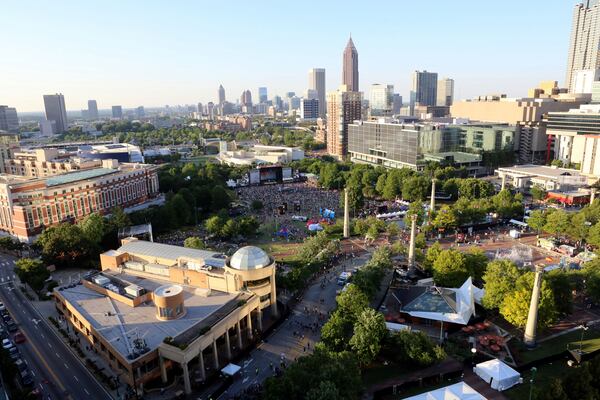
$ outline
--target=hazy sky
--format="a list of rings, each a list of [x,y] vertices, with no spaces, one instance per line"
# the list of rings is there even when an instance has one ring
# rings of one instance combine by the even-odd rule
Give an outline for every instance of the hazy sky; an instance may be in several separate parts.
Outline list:
[[[412,71],[424,69],[456,79],[456,98],[501,92],[513,96],[526,95],[527,89],[542,80],[564,80],[573,6],[577,0],[428,0],[308,0],[298,1],[146,0],[19,1],[2,1],[0,35],[3,39],[0,61],[0,103],[16,107],[20,111],[43,110],[42,94],[63,92],[68,110],[87,108],[87,99],[96,99],[101,110],[119,103],[125,107],[205,103],[216,100],[218,84],[223,83],[229,101],[235,101],[244,89],[250,89],[255,98],[258,86],[268,86],[270,97],[290,91],[305,92],[307,84],[307,70],[312,67],[327,68],[327,91],[335,89],[341,83],[342,53],[351,32],[359,54],[360,88],[366,92],[372,83],[394,84],[397,91],[407,99]]]

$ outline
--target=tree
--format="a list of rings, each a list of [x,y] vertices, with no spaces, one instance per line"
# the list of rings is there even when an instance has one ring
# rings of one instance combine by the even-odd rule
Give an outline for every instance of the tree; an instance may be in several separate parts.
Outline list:
[[[42,250],[42,258],[48,265],[53,264],[57,267],[81,267],[90,266],[92,261],[97,255],[98,248],[88,240],[86,236],[78,225],[74,225],[67,223],[63,223],[58,225],[50,227],[43,231],[39,237],[37,242],[40,246]]]
[[[310,392],[310,399],[321,399],[325,400],[336,399],[336,397],[329,397],[317,390],[311,389],[323,388],[331,396],[332,388],[337,388],[339,399],[356,399],[361,391],[362,383],[359,366],[355,356],[348,352],[333,352],[328,350],[323,346],[317,343],[314,353],[308,356],[300,357],[297,362],[291,364],[281,376],[269,378],[265,383],[265,388],[262,398],[266,400],[306,400]]]
[[[484,251],[478,248],[471,248],[466,254],[465,252],[467,270],[472,278],[477,281],[481,280],[484,274],[489,261]]]
[[[565,392],[562,380],[558,378],[555,378],[551,380],[550,384],[542,388],[535,398],[538,400],[569,400],[569,398]]]
[[[543,229],[546,224],[546,213],[545,213],[541,210],[535,210],[529,215],[529,219],[527,220],[527,224],[533,229],[537,231],[538,233]]]
[[[431,339],[423,332],[400,331],[390,335],[384,340],[383,347],[383,352],[400,364],[415,364],[420,367],[426,367],[442,360],[446,357],[444,350],[439,346],[435,345]]]
[[[528,272],[518,278],[513,292],[503,300],[500,309],[500,314],[510,323],[520,328],[525,327],[527,321],[532,292],[534,276],[534,272]],[[547,326],[554,321],[556,314],[555,302],[553,293],[546,281],[542,280],[538,310],[538,328],[541,329]]]
[[[565,380],[563,386],[569,399],[594,400],[600,398],[598,391],[594,386],[598,378],[591,375],[589,367],[589,363],[586,362],[579,368],[577,372],[568,374]]]
[[[225,189],[222,186],[218,185],[211,190],[211,207],[213,211],[218,211],[222,209],[228,209],[230,205],[231,201],[229,195]]]
[[[596,223],[590,227],[589,232],[588,230],[587,242],[592,245],[598,247],[600,247],[600,223]]]
[[[434,226],[439,229],[449,229],[457,227],[458,223],[457,218],[453,210],[449,206],[445,205],[436,213],[433,223]]]
[[[428,271],[432,271],[434,262],[442,251],[442,247],[438,241],[436,241],[433,245],[428,248],[426,254],[425,259],[423,265],[424,269]]]
[[[110,218],[109,223],[116,229],[123,228],[131,225],[131,221],[129,217],[123,210],[121,207],[116,207],[112,209]]]
[[[329,381],[321,381],[318,386],[312,388],[307,392],[306,396],[306,400],[343,400],[340,396],[339,392],[335,384]]]
[[[34,291],[39,292],[44,286],[45,281],[51,275],[42,261],[38,259],[23,258],[16,261],[14,271],[20,280],[28,284]]]
[[[570,219],[569,214],[562,210],[555,210],[547,215],[547,220],[545,225],[544,230],[555,235],[560,236],[564,234],[568,231],[570,223]]]
[[[208,233],[212,235],[219,236],[221,235],[221,231],[226,221],[225,221],[218,215],[216,215],[209,218],[205,221],[205,228],[207,229]]]
[[[99,244],[102,240],[106,231],[106,229],[104,217],[97,213],[92,213],[86,217],[78,224],[80,227],[83,233],[90,242],[95,244]]]
[[[494,260],[489,263],[483,276],[484,286],[485,291],[482,301],[483,306],[488,309],[499,309],[504,299],[510,295],[514,289],[517,279],[523,274],[513,262],[506,260]]]
[[[352,319],[356,319],[369,304],[369,300],[366,294],[361,291],[355,284],[349,284],[344,291],[337,296],[336,300],[338,309],[343,315],[348,316]]]
[[[433,264],[433,276],[437,286],[456,288],[461,286],[469,276],[470,272],[467,265],[467,260],[464,254],[456,250],[451,249],[441,251],[437,258]]]
[[[357,357],[359,364],[366,365],[373,361],[381,349],[381,342],[387,332],[384,315],[370,308],[366,308],[358,317],[354,326],[354,333],[349,343]]]
[[[206,247],[205,243],[198,237],[189,237],[184,240],[184,247],[188,248],[197,249],[205,249]]]
[[[402,186],[402,195],[403,199],[410,201],[415,201],[422,200],[426,198],[429,191],[430,185],[430,180],[423,176],[414,176],[405,180]]]
[[[411,221],[411,215],[417,215],[417,226],[421,226],[423,223],[425,215],[425,211],[424,211],[422,202],[418,200],[410,203],[410,204],[405,217],[404,222],[406,226],[410,226],[412,222]]]
[[[564,315],[568,314],[572,311],[573,299],[573,294],[570,280],[568,274],[562,270],[558,269],[545,274],[545,278],[551,290],[552,290],[555,302],[555,308],[558,313]]]
[[[262,201],[258,200],[253,200],[251,203],[251,209],[257,211],[257,210],[261,210],[264,206]]]
[[[530,189],[530,193],[533,199],[533,200],[540,201],[545,199],[546,197],[546,191],[538,186],[534,186]]]

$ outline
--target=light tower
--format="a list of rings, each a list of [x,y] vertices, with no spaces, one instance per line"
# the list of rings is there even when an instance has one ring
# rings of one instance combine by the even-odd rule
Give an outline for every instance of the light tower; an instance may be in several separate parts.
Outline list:
[[[542,281],[542,277],[544,270],[544,265],[536,265],[535,270],[535,274],[530,305],[524,337],[524,342],[527,347],[535,347],[536,343],[536,334],[538,318],[538,310]]]
[[[346,239],[350,237],[350,223],[349,202],[349,193],[347,188],[345,188],[344,193],[344,220],[343,237]]]
[[[417,215],[413,214],[411,217],[411,232],[409,248],[408,265],[408,273],[414,273],[415,263],[416,231]]]
[[[430,214],[434,212],[435,210],[435,202],[436,184],[436,178],[432,178],[431,201],[430,199]]]

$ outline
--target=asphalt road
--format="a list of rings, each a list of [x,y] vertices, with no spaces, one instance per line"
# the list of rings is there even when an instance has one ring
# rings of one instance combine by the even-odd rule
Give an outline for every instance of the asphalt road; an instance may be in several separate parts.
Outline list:
[[[69,399],[73,400],[88,399],[111,400],[112,398],[57,336],[18,288],[11,284],[14,277],[13,269],[15,258],[4,254],[0,254],[0,297],[26,339],[24,343],[17,345],[24,359],[30,368],[36,385],[43,393],[45,399]]]

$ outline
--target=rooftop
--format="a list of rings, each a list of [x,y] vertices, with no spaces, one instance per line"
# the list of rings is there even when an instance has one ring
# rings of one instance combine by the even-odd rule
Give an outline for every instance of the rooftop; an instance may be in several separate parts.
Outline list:
[[[213,325],[221,318],[214,318],[220,315],[223,308],[229,309],[232,304],[237,305],[238,294],[229,294],[213,290],[207,298],[196,294],[196,288],[182,285],[186,314],[177,320],[162,321],[156,318],[156,309],[151,301],[134,308],[89,289],[82,285],[62,289],[60,293],[95,329],[117,351],[126,359],[135,349],[134,340],[143,339],[149,351],[156,349],[163,341],[165,337],[189,336],[186,332],[199,325]],[[156,279],[142,278],[127,274],[113,271],[104,271],[104,275],[111,275],[127,281],[144,288],[148,291],[153,291],[164,285],[172,285],[170,282]],[[140,356],[146,352],[136,354],[130,361]]]
[[[69,173],[51,177],[46,179],[47,186],[56,186],[70,183],[88,179],[92,179],[98,177],[118,172],[119,171],[115,169],[105,168],[98,168],[96,169],[92,169]]]
[[[578,170],[554,167],[549,166],[537,165],[516,165],[512,167],[506,167],[498,168],[498,171],[512,173],[517,174],[521,174],[524,176],[540,176],[550,178],[557,178],[561,176],[574,176],[572,177],[583,176]]]
[[[139,240],[133,240],[124,244],[116,251],[120,253],[128,253],[141,256],[161,258],[176,260],[181,257],[193,259],[203,259],[206,265],[221,268],[225,266],[225,255],[212,251],[200,250],[147,241]]]

